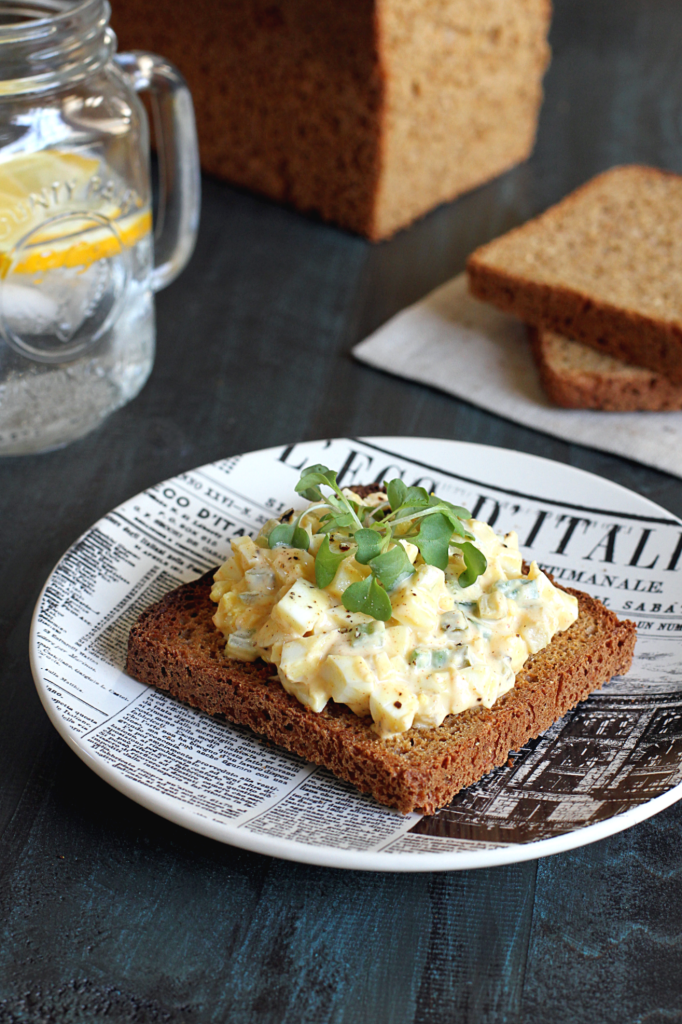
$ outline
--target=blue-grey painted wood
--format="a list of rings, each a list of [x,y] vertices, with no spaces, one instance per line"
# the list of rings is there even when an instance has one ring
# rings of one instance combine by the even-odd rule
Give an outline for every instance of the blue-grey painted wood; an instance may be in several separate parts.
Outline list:
[[[592,846],[539,862],[533,919],[524,990],[522,1021],[570,1024],[577,1020],[612,1024],[675,1021],[682,1017],[682,985],[679,974],[682,951],[682,808],[679,804],[634,829]]]
[[[378,247],[207,179],[200,242],[187,272],[157,301],[159,346],[155,372],[141,396],[93,435],[59,453],[0,462],[0,634],[2,638],[0,743],[0,1024],[103,1022],[230,1024],[404,1024],[593,1022],[657,1024],[682,1019],[680,886],[682,810],[675,807],[624,834],[567,855],[490,871],[424,876],[356,874],[289,864],[218,845],[160,820],[107,787],[72,755],[50,726],[35,695],[26,655],[31,610],[45,577],[60,554],[93,520],[152,482],[229,453],[300,439],[351,433],[400,433],[462,438],[546,455],[617,480],[682,515],[682,484],[677,479],[513,425],[444,395],[358,365],[347,355],[353,343],[396,311],[461,269],[471,248],[549,205],[592,174],[614,163],[639,160],[682,171],[682,8],[676,0],[557,0],[552,39],[554,51],[536,151],[528,164],[432,215]]]

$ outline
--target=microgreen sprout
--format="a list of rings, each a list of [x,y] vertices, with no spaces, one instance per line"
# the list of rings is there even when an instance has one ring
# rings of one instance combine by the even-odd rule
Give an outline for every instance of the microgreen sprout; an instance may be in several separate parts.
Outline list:
[[[307,509],[300,513],[296,518],[292,519],[294,510],[292,509],[282,515],[278,524],[270,532],[268,536],[268,544],[271,549],[276,547],[285,546],[298,548],[307,551],[310,543],[310,538],[308,533],[300,524],[301,517],[306,514]]]
[[[315,511],[319,520],[318,532],[326,534],[315,558],[316,585],[323,588],[331,584],[342,561],[352,555],[358,566],[367,566],[371,572],[365,578],[348,586],[343,593],[343,605],[348,611],[365,613],[378,620],[387,621],[393,613],[389,594],[415,573],[403,540],[417,546],[424,562],[444,570],[447,566],[451,547],[459,547],[465,567],[458,577],[459,584],[466,589],[486,570],[486,556],[471,542],[475,539],[462,522],[470,518],[468,511],[418,487],[409,487],[399,478],[382,484],[388,500],[373,507],[344,495],[337,481],[337,473],[318,463],[303,470],[295,491],[313,503],[294,519],[292,511],[284,515],[268,536],[269,547],[284,545],[308,550],[310,542],[309,532],[299,524],[303,516]],[[321,487],[329,488],[331,493],[323,494]]]

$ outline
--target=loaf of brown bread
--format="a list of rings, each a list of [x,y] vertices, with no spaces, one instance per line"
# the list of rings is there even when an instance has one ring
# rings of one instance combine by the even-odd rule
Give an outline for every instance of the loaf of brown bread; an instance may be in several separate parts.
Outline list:
[[[473,252],[468,261],[469,284],[473,295],[519,317],[529,324],[574,339],[631,364],[655,371],[674,384],[682,384],[682,176],[643,166],[623,166],[601,174],[538,217]]]
[[[194,98],[204,170],[375,239],[387,237],[430,209],[490,179],[528,157],[533,145],[542,95],[541,80],[549,58],[547,37],[551,0],[325,0],[175,0],[171,5],[152,0],[115,0],[112,22],[122,48],[154,50],[175,63],[186,77]]]
[[[380,739],[372,729],[372,718],[360,718],[343,705],[330,702],[320,714],[309,709],[284,690],[270,665],[260,662],[247,663],[225,657],[225,639],[212,622],[215,606],[210,599],[212,572],[169,593],[140,617],[130,634],[127,664],[128,674],[204,711],[244,725],[278,745],[328,769],[379,801],[407,813],[416,809],[428,814],[449,803],[457,792],[507,761],[509,753],[539,734],[613,676],[629,670],[635,643],[635,623],[620,620],[597,600],[573,590],[579,601],[579,619],[566,631],[555,635],[550,645],[527,661],[511,690],[498,699],[491,709],[477,708],[447,718],[439,728],[414,728],[392,739]]]
[[[637,411],[682,411],[682,385],[673,384],[660,374],[642,367],[635,366],[550,331],[530,327],[529,331],[532,351],[544,390],[549,398],[558,405],[568,408],[626,412]]]

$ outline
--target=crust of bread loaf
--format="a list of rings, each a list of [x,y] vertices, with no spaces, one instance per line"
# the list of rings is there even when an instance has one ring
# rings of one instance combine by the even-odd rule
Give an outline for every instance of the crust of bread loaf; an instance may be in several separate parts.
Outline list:
[[[682,410],[682,386],[673,384],[660,374],[650,370],[628,364],[546,330],[528,327],[531,348],[543,388],[550,400],[565,408],[586,409],[614,412],[649,411],[653,412]]]
[[[215,606],[210,600],[213,572],[174,590],[145,612],[131,630],[126,669],[131,676],[205,712],[246,726],[274,743],[328,769],[383,804],[398,808],[403,813],[419,810],[427,815],[448,804],[460,790],[507,761],[510,752],[537,736],[611,678],[629,670],[635,645],[635,623],[620,620],[598,601],[585,594],[568,590],[579,599],[579,619],[542,651],[529,659],[517,677],[515,686],[490,709],[474,709],[447,718],[439,728],[411,729],[395,738],[381,739],[373,732],[371,719],[358,717],[346,707],[331,701],[321,713],[312,712],[284,690],[272,667],[261,661],[247,664],[224,656],[225,639],[212,622]]]
[[[644,166],[633,165],[610,170],[591,180],[544,213],[476,250],[466,261],[470,291],[474,296],[518,317],[533,326],[546,329],[579,341],[628,363],[647,368],[663,375],[673,384],[682,384],[682,317],[668,319],[655,316],[597,297],[588,290],[577,290],[558,283],[550,285],[534,278],[521,258],[513,268],[495,265],[502,247],[532,239],[540,230],[544,233],[555,218],[567,216],[597,189],[616,180],[618,174],[627,173],[640,176],[642,182],[657,178],[682,185],[682,176]],[[603,238],[595,240],[595,252],[599,253],[599,244],[608,245],[608,239]],[[660,209],[661,224],[666,221],[670,211]],[[575,259],[589,259],[589,253],[575,253]]]
[[[485,182],[527,158],[534,143],[542,91],[541,80],[549,58],[547,35],[551,12],[550,0],[489,0],[485,3],[453,0],[438,4],[397,0],[242,0],[217,6],[213,0],[176,0],[169,6],[154,0],[116,0],[112,21],[122,49],[154,50],[178,65],[193,93],[203,170],[374,239],[386,238],[433,207]]]

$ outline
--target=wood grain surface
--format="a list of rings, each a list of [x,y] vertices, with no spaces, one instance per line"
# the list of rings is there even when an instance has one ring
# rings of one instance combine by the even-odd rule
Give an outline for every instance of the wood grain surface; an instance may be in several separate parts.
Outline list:
[[[414,875],[365,874],[297,865],[222,846],[163,821],[119,795],[88,770],[55,734],[37,700],[28,665],[27,642],[32,609],[45,578],[66,547],[109,508],[165,477],[232,453],[297,440],[352,433],[430,435],[476,441],[536,453],[587,469],[641,492],[682,515],[682,482],[640,466],[535,433],[431,390],[358,365],[348,354],[352,344],[399,309],[461,270],[472,248],[541,210],[595,173],[619,162],[641,161],[682,172],[682,4],[677,0],[557,0],[551,40],[554,51],[535,154],[526,165],[424,219],[388,243],[376,246],[208,179],[204,183],[204,208],[199,246],[187,272],[157,299],[159,356],[144,393],[91,436],[61,452],[0,462],[0,629],[2,637],[0,739],[0,1024],[69,1024],[73,1022],[201,1024],[449,1024],[457,1022],[660,1024],[682,1020],[682,804],[610,840],[550,859],[479,872]]]

